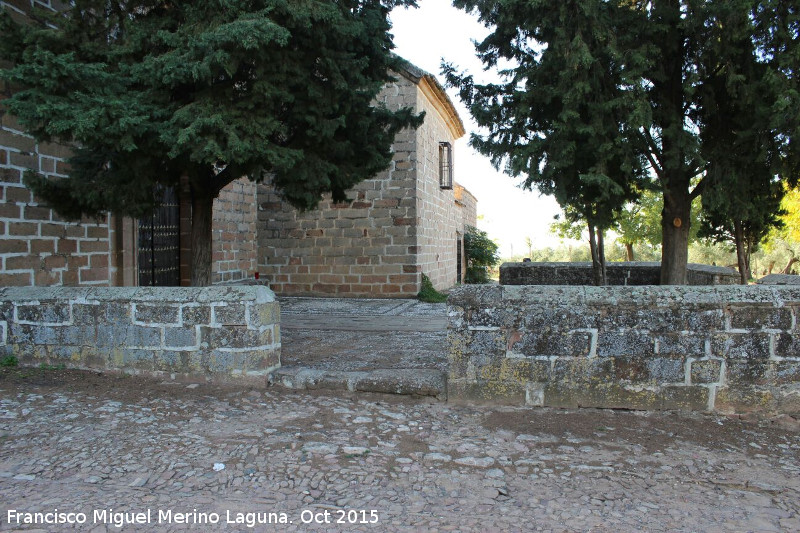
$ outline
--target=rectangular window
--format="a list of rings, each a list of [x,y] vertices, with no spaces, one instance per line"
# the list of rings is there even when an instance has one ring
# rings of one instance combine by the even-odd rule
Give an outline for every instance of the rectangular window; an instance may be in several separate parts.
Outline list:
[[[439,142],[439,167],[440,189],[453,189],[453,160],[452,147],[449,142]]]

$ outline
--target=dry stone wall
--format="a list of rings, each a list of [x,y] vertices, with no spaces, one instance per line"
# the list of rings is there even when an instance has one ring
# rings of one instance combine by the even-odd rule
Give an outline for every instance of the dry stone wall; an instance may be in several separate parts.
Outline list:
[[[557,407],[593,407],[635,409],[679,409],[730,412],[758,411],[800,413],[800,331],[797,319],[800,312],[800,288],[747,286],[693,287],[683,286],[613,287],[521,286],[466,286],[454,290],[449,299],[449,398],[495,401]]]
[[[521,263],[503,263],[500,268],[500,283],[504,285],[594,285],[592,266],[591,262],[523,262]],[[661,264],[657,262],[608,262],[607,267],[607,280],[609,285],[637,286],[642,285],[660,285],[660,272]],[[731,268],[694,264],[689,264],[687,268],[687,285],[728,285],[737,284],[741,281],[738,273]]]
[[[280,366],[279,306],[270,290],[259,286],[235,287],[171,288],[0,288],[0,353],[16,356],[23,364],[63,364],[69,367],[123,371],[192,379],[203,378],[219,380],[233,378],[265,381],[269,373]]]

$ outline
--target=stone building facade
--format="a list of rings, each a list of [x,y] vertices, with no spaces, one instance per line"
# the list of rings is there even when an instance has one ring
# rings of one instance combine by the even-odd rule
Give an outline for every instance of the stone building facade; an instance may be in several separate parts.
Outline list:
[[[387,170],[351,189],[346,203],[334,203],[327,196],[315,211],[299,212],[281,200],[279,194],[268,184],[259,185],[258,242],[260,274],[279,295],[333,295],[359,297],[409,297],[419,293],[422,273],[426,274],[437,289],[449,288],[463,279],[463,266],[458,263],[463,254],[462,238],[465,225],[476,225],[476,200],[469,192],[452,181],[454,142],[464,134],[464,127],[452,103],[434,77],[408,64],[379,95],[378,100],[392,110],[407,107],[425,113],[424,124],[415,130],[403,130],[395,139],[393,160]]]
[[[272,190],[243,178],[228,185],[214,203],[212,283],[232,283],[252,280],[260,273],[279,293],[393,296],[417,294],[422,271],[429,274],[438,288],[455,284],[457,233],[461,231],[464,208],[456,204],[453,191],[438,188],[438,142],[452,142],[463,133],[463,127],[448,99],[433,77],[411,67],[382,93],[381,98],[390,107],[410,106],[429,113],[423,128],[398,134],[391,170],[361,184],[352,191],[353,202],[336,206],[325,200],[317,212],[300,216],[282,203]],[[55,179],[67,179],[70,151],[67,146],[35,142],[13,116],[0,109],[0,286],[135,286],[162,282],[141,273],[165,268],[148,248],[169,254],[170,284],[188,285],[191,277],[191,205],[188,186],[177,187],[173,204],[162,218],[144,221],[111,215],[69,223],[39,201],[23,183],[23,173],[30,169]],[[13,16],[24,17],[33,5],[58,9],[57,2],[24,0],[0,2]],[[0,84],[0,96],[12,89]]]

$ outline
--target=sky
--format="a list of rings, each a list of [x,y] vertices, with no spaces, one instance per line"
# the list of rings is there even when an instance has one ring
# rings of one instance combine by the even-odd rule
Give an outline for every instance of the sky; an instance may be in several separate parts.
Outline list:
[[[478,132],[478,128],[453,88],[446,90],[464,123],[467,134],[456,142],[454,153],[455,181],[467,188],[478,200],[478,226],[500,245],[500,254],[504,257],[527,254],[526,237],[531,239],[533,249],[559,245],[560,239],[548,230],[560,208],[553,198],[522,190],[516,186],[521,178],[515,179],[493,168],[488,158],[477,153],[468,145],[469,133]],[[452,7],[451,0],[419,0],[417,9],[396,8],[391,14],[396,53],[420,68],[434,75],[443,83],[440,66],[442,59],[455,65],[458,70],[465,70],[481,79],[482,65],[475,55],[473,40],[481,40],[489,31],[472,15]]]

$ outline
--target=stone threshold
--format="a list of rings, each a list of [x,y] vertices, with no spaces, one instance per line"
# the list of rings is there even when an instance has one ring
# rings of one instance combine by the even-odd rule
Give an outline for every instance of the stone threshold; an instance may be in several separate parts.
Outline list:
[[[413,396],[434,397],[443,401],[447,399],[447,372],[428,369],[379,369],[363,371],[339,371],[323,370],[299,366],[293,367],[283,367],[273,372],[270,377],[270,384],[296,390],[344,390],[352,392],[364,392]]]

